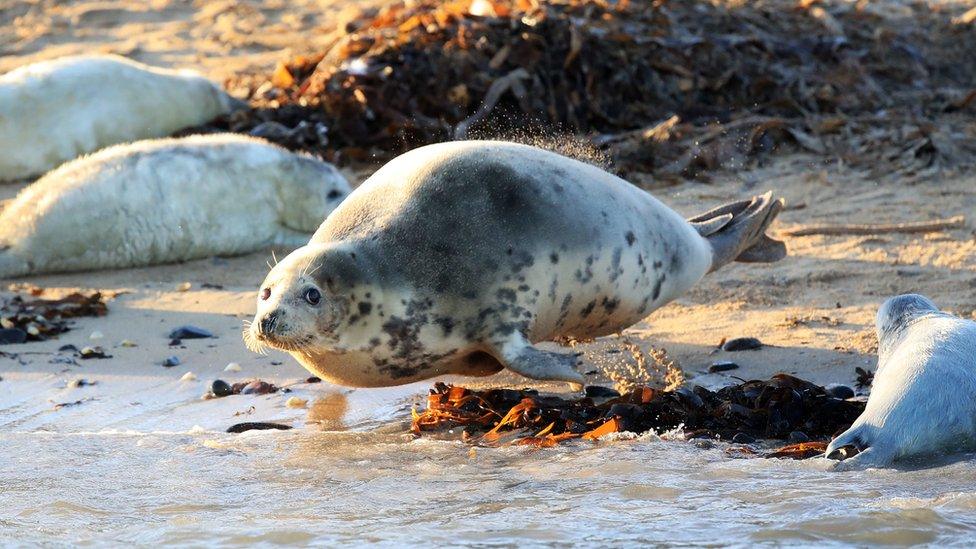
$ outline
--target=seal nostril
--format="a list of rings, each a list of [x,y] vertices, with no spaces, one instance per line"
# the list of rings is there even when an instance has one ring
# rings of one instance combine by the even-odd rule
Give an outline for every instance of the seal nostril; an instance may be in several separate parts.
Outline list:
[[[277,311],[268,314],[264,316],[260,322],[260,332],[266,335],[272,333],[277,325],[278,315]]]

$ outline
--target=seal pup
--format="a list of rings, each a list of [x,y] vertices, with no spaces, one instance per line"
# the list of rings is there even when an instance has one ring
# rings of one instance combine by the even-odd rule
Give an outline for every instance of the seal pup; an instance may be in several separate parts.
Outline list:
[[[155,68],[119,56],[98,55],[66,57],[23,66],[0,76],[0,160],[0,180],[12,180],[38,176],[67,161],[110,145],[141,139],[167,136],[181,129],[201,124],[244,104],[224,93],[217,84],[192,71]]]
[[[866,408],[849,429],[834,439],[825,452],[829,458],[843,458],[841,448],[854,447],[861,452],[844,461],[845,467],[883,467],[902,459],[976,448],[976,323],[943,312],[929,299],[916,293],[889,298],[878,310],[876,325],[879,346],[877,368]]]
[[[307,245],[293,252],[273,268],[259,290],[256,316],[244,333],[245,344],[256,351],[266,346],[286,350],[317,376],[342,385],[372,387],[404,384],[444,374],[489,375],[506,367],[529,378],[582,383],[576,356],[542,350],[532,344],[560,337],[596,337],[621,331],[687,290],[708,272],[732,261],[775,261],[785,256],[785,246],[763,234],[783,206],[769,194],[727,205],[687,221],[644,191],[596,167],[534,147],[498,141],[462,141],[425,146],[395,158],[364,182],[321,226]]]
[[[129,267],[256,251],[275,243],[300,246],[351,190],[347,182],[334,166],[308,156],[298,155],[259,139],[233,134],[215,134],[173,139],[149,140],[112,147],[65,164],[22,190],[0,213],[0,278],[42,273]]]

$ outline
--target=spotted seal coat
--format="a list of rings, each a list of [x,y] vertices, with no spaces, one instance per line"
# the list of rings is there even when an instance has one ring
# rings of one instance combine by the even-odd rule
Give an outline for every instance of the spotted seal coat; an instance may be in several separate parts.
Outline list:
[[[847,447],[856,447],[861,452],[844,462],[844,467],[883,467],[900,460],[947,452],[976,449],[976,323],[943,312],[929,299],[916,293],[889,298],[878,310],[876,327],[879,344],[878,363],[866,408],[850,428],[832,441],[825,452],[828,457],[840,458]]]
[[[731,261],[774,261],[785,255],[785,247],[763,233],[783,205],[769,195],[730,204],[688,221],[644,191],[596,167],[537,148],[505,142],[471,141],[437,144],[416,149],[389,162],[359,187],[320,227],[309,243],[275,265],[260,288],[255,320],[245,331],[245,341],[254,349],[269,346],[289,351],[300,363],[320,377],[347,386],[382,386],[402,384],[446,373],[488,375],[506,367],[529,378],[581,382],[575,356],[542,350],[532,344],[560,337],[596,337],[621,331],[687,290],[705,274]]]
[[[142,139],[167,136],[181,129],[202,124],[243,105],[228,95],[215,83],[194,72],[151,67],[116,55],[87,55],[65,57],[23,66],[0,76],[0,180],[12,180],[41,175],[65,162],[107,146]]]
[[[138,266],[257,251],[276,243],[298,246],[306,242],[325,216],[334,209],[351,190],[347,182],[334,166],[309,156],[298,155],[263,140],[232,134],[215,134],[174,139],[147,140],[109,148],[65,164],[24,189],[0,212],[0,278],[36,274]]]

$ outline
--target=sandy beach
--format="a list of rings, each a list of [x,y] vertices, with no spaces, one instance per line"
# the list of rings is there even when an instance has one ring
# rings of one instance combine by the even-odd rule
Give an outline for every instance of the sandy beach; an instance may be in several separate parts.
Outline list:
[[[689,383],[715,386],[787,372],[820,384],[854,384],[855,367],[876,368],[875,312],[885,298],[906,291],[925,294],[946,310],[976,319],[976,180],[971,174],[947,171],[928,177],[872,179],[864,169],[850,168],[837,159],[791,154],[773,156],[761,167],[715,174],[709,183],[690,181],[651,189],[654,195],[687,217],[771,189],[788,203],[772,230],[788,243],[789,257],[772,265],[734,264],[708,276],[690,292],[617,336],[581,344],[591,383],[609,384],[603,373],[633,359],[619,350],[623,341],[666,350],[687,374]],[[72,330],[53,340],[0,347],[0,430],[9,433],[221,433],[230,425],[245,421],[270,421],[310,430],[340,431],[381,424],[395,437],[404,432],[411,407],[422,402],[430,382],[376,391],[306,383],[309,374],[286,354],[272,351],[266,357],[247,351],[241,339],[242,321],[253,316],[257,289],[273,256],[270,248],[250,255],[126,270],[26,277],[2,282],[5,297],[29,283],[45,289],[44,297],[57,297],[78,290],[112,293],[107,317],[78,319]],[[118,53],[149,64],[197,69],[219,82],[244,71],[270,71],[278,61],[324,48],[348,7],[342,0],[98,1],[9,0],[0,11],[0,73],[30,62],[78,53]],[[787,237],[781,233],[804,224],[903,223],[966,215],[967,227],[932,233]],[[290,390],[267,395],[202,400],[212,380],[234,382],[258,377]],[[565,391],[564,385],[542,384],[506,372],[492,377],[459,380],[470,387],[498,385]],[[720,451],[714,451],[687,466],[716,467],[715,478],[742,478],[762,473],[725,463]],[[217,336],[170,345],[168,331],[182,325],[200,326]],[[763,349],[730,353],[717,350],[724,338],[759,337]],[[81,361],[59,347],[101,345],[112,358]],[[250,438],[241,443],[219,442],[218,455],[243,456],[268,439]],[[307,441],[286,469],[318,466],[308,455],[324,449]],[[838,530],[826,537],[843,542],[885,542],[885,536],[859,538],[857,532]],[[878,528],[898,528],[910,506],[879,518]],[[375,165],[343,170],[355,187],[371,174]],[[719,360],[733,360],[741,368],[722,374],[707,374],[708,366]],[[185,537],[143,537],[131,532],[115,540],[193,542]],[[435,450],[467,468],[467,448]],[[675,499],[658,487],[647,487],[637,500]],[[581,479],[601,466],[587,453],[576,472]],[[529,464],[526,483],[559,471]],[[0,185],[0,200],[11,199],[27,182]],[[350,479],[360,474],[352,465],[331,463]],[[424,450],[414,447],[393,455],[406,462]],[[772,472],[786,491],[792,469]],[[290,408],[285,403],[293,395],[308,400],[308,407]],[[381,450],[358,451],[356,459],[381,459]],[[621,479],[639,482],[639,472],[621,469]],[[747,507],[759,501],[739,493],[736,503]],[[178,508],[173,515],[195,516],[206,511]],[[408,468],[421,479],[433,475],[417,465]],[[71,388],[68,383],[81,377],[95,385]],[[940,538],[923,536],[890,539],[933,542]],[[347,439],[326,439],[342,448],[356,446]],[[304,544],[316,538],[297,535],[284,540]],[[491,541],[467,530],[467,542]],[[486,458],[487,464],[501,467],[502,454]],[[259,536],[231,540],[243,543],[269,541]],[[369,495],[358,494],[357,504],[368,509]],[[175,368],[161,365],[171,355],[180,360]],[[970,497],[951,509],[974,508]],[[390,500],[408,510],[417,501]],[[22,514],[14,522],[26,527],[33,521]],[[809,468],[802,473],[816,479],[824,473]],[[817,528],[820,522],[799,523],[797,529]],[[662,540],[635,534],[629,541]],[[240,364],[240,371],[224,371],[229,362]],[[574,537],[536,538],[553,543]],[[758,534],[751,541],[782,539]],[[188,451],[194,460],[214,457]],[[715,528],[728,528],[733,522],[716,521]],[[377,533],[379,542],[396,540]],[[844,490],[841,476],[834,490]],[[304,496],[289,492],[293,502]],[[562,452],[554,460],[570,459]]]
[[[776,372],[790,372],[819,383],[853,383],[855,366],[873,368],[876,345],[873,323],[877,306],[889,295],[905,292],[925,293],[946,309],[970,318],[976,309],[976,233],[969,227],[923,235],[813,236],[785,238],[790,256],[774,265],[735,264],[710,275],[686,295],[620,335],[643,346],[666,349],[696,383],[723,384],[727,376],[703,375],[713,360],[733,360],[742,368],[729,373],[745,379],[764,378]],[[0,394],[17,402],[0,413],[5,425],[14,425],[50,407],[52,400],[144,391],[213,411],[200,413],[214,427],[229,421],[216,402],[196,403],[210,379],[234,377],[223,372],[224,365],[235,361],[244,367],[237,377],[262,377],[281,384],[303,379],[306,373],[289,357],[275,352],[264,358],[247,352],[240,339],[241,321],[252,316],[256,289],[266,272],[271,250],[251,255],[120,271],[32,277],[15,282],[41,285],[51,297],[77,289],[98,289],[122,293],[110,302],[108,317],[79,320],[76,329],[55,340],[6,349],[4,383],[0,383]],[[194,68],[219,81],[238,71],[270,70],[275,63],[300,53],[293,44],[314,51],[343,17],[342,2],[245,2],[74,2],[65,6],[18,0],[2,12],[5,54],[0,60],[0,72],[33,61],[77,53],[112,52],[153,64]],[[788,202],[773,231],[809,224],[900,223],[971,215],[976,205],[972,178],[964,173],[944,173],[928,181],[872,180],[861,170],[848,169],[839,161],[804,155],[774,156],[767,166],[717,175],[711,183],[690,182],[651,190],[663,201],[688,217],[725,202],[772,190]],[[50,361],[58,347],[69,343],[79,346],[97,343],[109,349],[114,358],[70,367]],[[166,332],[181,324],[194,324],[213,331],[219,339],[185,342],[185,348],[169,349]],[[276,394],[254,412],[263,419],[301,420],[303,412],[283,408],[285,396]],[[98,426],[91,414],[98,401],[51,415],[50,428],[68,429],[72,416],[87,417],[85,428]],[[604,351],[620,343],[612,337],[582,347],[590,364],[602,365],[625,359]],[[726,353],[715,350],[723,338],[756,336],[767,345],[760,351]],[[101,382],[94,387],[69,391],[57,388],[73,376]],[[475,384],[532,384],[505,373],[499,379],[469,380]],[[344,171],[357,186],[374,168]],[[12,198],[24,184],[0,186],[0,199]],[[163,369],[161,361],[172,354],[181,358],[181,366]],[[173,420],[187,425],[197,420],[173,411]],[[197,382],[177,382],[188,370],[197,375]],[[93,343],[87,339],[96,330],[106,339]],[[138,347],[119,348],[120,341],[133,340]],[[333,388],[305,386],[313,394]],[[188,291],[177,290],[183,282],[191,283]]]

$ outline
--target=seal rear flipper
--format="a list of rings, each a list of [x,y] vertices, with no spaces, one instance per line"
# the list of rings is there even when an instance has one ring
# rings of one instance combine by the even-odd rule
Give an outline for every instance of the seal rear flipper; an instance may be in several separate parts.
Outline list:
[[[713,252],[711,272],[732,261],[751,262],[775,262],[786,256],[786,248],[784,243],[770,238],[765,232],[784,206],[783,200],[774,198],[771,191],[747,201],[740,201],[724,205],[688,220],[709,243]]]
[[[493,353],[504,366],[519,374],[532,379],[563,381],[569,382],[574,391],[582,390],[584,378],[575,368],[581,363],[577,354],[567,354],[544,351],[536,348],[520,333],[516,333],[506,340],[494,345]]]

